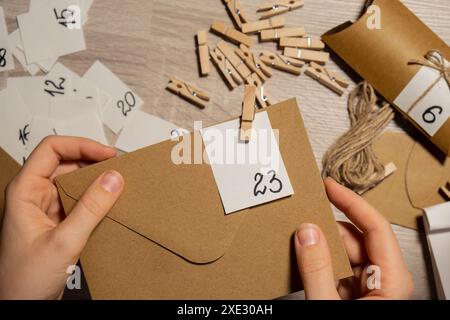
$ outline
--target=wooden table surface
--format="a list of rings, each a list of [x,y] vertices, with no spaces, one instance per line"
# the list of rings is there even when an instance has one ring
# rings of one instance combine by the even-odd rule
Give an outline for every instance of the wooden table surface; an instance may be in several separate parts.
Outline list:
[[[203,120],[204,127],[240,115],[243,86],[230,92],[215,69],[208,78],[199,78],[194,36],[198,30],[208,29],[213,20],[220,20],[232,24],[221,0],[95,0],[85,30],[88,50],[64,57],[60,61],[82,75],[95,60],[99,59],[140,95],[146,103],[143,110],[192,130],[194,120]],[[328,146],[349,127],[346,109],[346,96],[339,97],[305,75],[298,77],[276,71],[273,77],[267,84],[267,91],[277,102],[293,97],[298,99],[318,165],[321,167],[321,159]],[[309,34],[317,36],[345,21],[357,19],[362,9],[364,0],[305,0],[304,8],[286,14],[287,26],[304,26]],[[400,227],[394,226],[406,260],[415,280],[415,299],[427,299],[436,296],[425,241],[418,232]],[[432,29],[448,43],[450,39],[450,11],[449,0],[404,0],[403,2]],[[170,75],[175,75],[189,82],[196,84],[211,94],[212,101],[205,110],[197,109],[164,89]],[[16,16],[28,11],[29,0],[0,0],[0,4],[5,10],[9,32],[17,29]],[[257,19],[256,8],[268,0],[240,0],[251,21]],[[26,75],[19,70],[0,75],[0,88],[4,87],[7,76]],[[395,130],[409,130],[408,125],[396,120],[388,128]],[[327,66],[350,79],[350,72],[341,70],[332,60]],[[211,46],[218,42],[218,37],[209,35]],[[275,49],[275,43],[256,46]],[[108,131],[109,142],[114,142],[115,136]]]

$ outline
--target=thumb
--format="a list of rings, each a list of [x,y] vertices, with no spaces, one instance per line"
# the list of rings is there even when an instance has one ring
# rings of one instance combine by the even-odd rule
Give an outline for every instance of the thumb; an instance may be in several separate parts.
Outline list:
[[[305,292],[306,300],[317,300],[340,299],[336,289],[329,249],[324,235],[318,226],[311,224],[302,224],[297,229],[295,237],[295,247],[298,266]]]
[[[107,171],[97,178],[89,187],[82,196],[70,213],[57,228],[56,233],[59,235],[55,238],[62,240],[64,244],[69,245],[68,250],[73,249],[72,253],[80,254],[90,236],[96,227],[109,212],[119,197],[123,190],[124,181],[122,176],[117,171]]]

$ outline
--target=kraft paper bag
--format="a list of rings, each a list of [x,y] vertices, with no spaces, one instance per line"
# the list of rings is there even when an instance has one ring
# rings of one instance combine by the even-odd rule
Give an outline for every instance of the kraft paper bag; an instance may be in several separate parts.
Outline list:
[[[436,205],[447,201],[444,196],[438,191],[450,178],[450,159],[442,155],[438,149],[429,144],[425,147],[423,141],[416,141],[407,134],[391,132],[387,131],[374,142],[374,151],[382,163],[394,162],[398,170],[372,190],[365,193],[363,197],[383,214],[390,222],[417,230],[422,223],[421,221],[424,208]]]
[[[419,90],[412,90],[409,94],[413,99],[406,109],[399,106],[399,97],[404,90],[420,72],[432,72],[430,68],[415,64],[409,64],[413,60],[425,61],[424,56],[431,50],[439,50],[445,59],[450,60],[450,47],[421,21],[405,6],[399,0],[375,0],[371,4],[379,8],[380,28],[369,28],[367,23],[371,24],[374,12],[366,12],[356,23],[348,22],[344,23],[325,33],[322,37],[323,41],[358,74],[375,88],[375,90],[417,127],[422,133],[448,156],[450,152],[450,117],[445,120],[450,106],[450,99],[444,98],[440,101],[441,107],[432,104],[424,106],[425,113],[420,110],[408,112],[408,108],[413,107],[416,99],[430,88],[437,76],[433,77]],[[440,93],[436,99],[442,96],[446,97],[450,96],[450,89],[443,78],[440,83]],[[436,132],[423,130],[440,118],[443,123],[436,127]]]
[[[317,223],[326,235],[331,250],[335,276],[339,279],[351,276],[352,271],[338,232],[337,228],[295,99],[266,108],[273,129],[279,129],[279,146],[294,192],[293,196],[227,215],[225,214],[211,168],[208,164],[188,165],[174,165],[170,157],[172,149],[179,141],[166,141],[132,153],[81,169],[56,179],[62,203],[68,214],[89,184],[104,171],[112,169],[119,171],[125,178],[124,193],[109,214],[94,232],[81,257],[81,261],[92,297],[96,299],[273,299],[301,289],[293,244],[293,237],[297,226],[305,222]]]
[[[3,215],[4,210],[5,190],[8,184],[15,176],[19,171],[21,167],[17,162],[8,155],[5,151],[0,148],[0,168],[1,166],[0,173],[0,222],[1,222]]]

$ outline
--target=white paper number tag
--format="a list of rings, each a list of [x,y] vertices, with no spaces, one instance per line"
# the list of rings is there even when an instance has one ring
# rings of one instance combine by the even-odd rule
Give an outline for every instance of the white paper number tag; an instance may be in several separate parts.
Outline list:
[[[116,134],[120,131],[130,117],[142,106],[143,102],[139,96],[138,96],[130,89],[113,73],[105,66],[101,62],[97,61],[86,73],[82,78],[97,86],[103,91],[110,95],[111,99],[104,110],[103,117],[103,122]]]
[[[249,143],[239,142],[240,120],[234,120],[201,130],[206,151],[210,163],[226,214],[231,213],[288,196],[294,193],[271,126],[267,112],[256,113],[253,123],[252,137]]]
[[[139,110],[138,110],[126,125],[120,135],[116,142],[115,147],[126,152],[131,152],[151,145],[159,143],[172,137],[174,131],[179,130],[183,130],[185,129],[180,129],[175,125],[169,122]]]
[[[10,43],[6,24],[5,19],[4,12],[2,7],[0,7],[0,72],[6,71],[15,69],[14,63],[12,55],[13,49]]]
[[[26,159],[30,136],[30,128],[32,117],[30,113],[21,98],[16,88],[10,87],[0,92],[0,147],[4,149],[9,155],[22,165]]]
[[[428,135],[433,136],[450,117],[450,89],[445,79],[441,79],[430,91],[427,95],[420,100],[409,113],[410,118],[416,122]],[[394,104],[398,106],[402,111],[407,112],[413,106],[423,93],[427,91],[430,87],[440,76],[439,72],[429,67],[423,66],[395,100]]]

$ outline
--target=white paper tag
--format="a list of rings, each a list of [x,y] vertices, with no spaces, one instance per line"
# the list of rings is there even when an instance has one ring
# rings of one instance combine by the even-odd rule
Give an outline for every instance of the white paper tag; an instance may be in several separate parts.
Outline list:
[[[97,61],[92,66],[82,78],[96,85],[103,91],[110,95],[111,99],[103,111],[103,122],[116,134],[122,129],[128,119],[142,106],[143,102],[139,96],[138,96],[129,88],[113,73],[105,66],[101,62]]]
[[[90,113],[83,113],[77,116],[73,117],[69,119],[57,121],[54,122],[57,135],[71,136],[76,137],[88,138],[108,146],[108,142],[104,133],[103,126],[101,121],[98,116],[97,112],[92,112]]]
[[[450,299],[450,256],[448,248],[450,241],[450,216],[449,212],[450,208],[450,202],[445,203],[424,209],[425,215],[425,230],[429,246],[433,269],[438,295],[440,299]]]
[[[4,8],[0,7],[0,72],[12,70],[15,68],[12,54],[13,52],[13,48],[10,43],[3,9]]]
[[[17,59],[24,69],[34,76],[35,75],[40,71],[40,67],[36,64],[27,64],[25,54],[23,51],[22,41],[21,38],[20,31],[21,30],[17,29],[9,35],[9,39],[12,47],[14,57]]]
[[[126,152],[131,152],[172,138],[175,130],[178,136],[178,127],[175,125],[169,122],[139,110],[138,110],[122,130],[115,145],[116,148]]]
[[[427,95],[420,100],[417,104],[409,113],[410,118],[416,122],[428,135],[433,136],[450,117],[450,89],[445,79],[441,79],[430,91]],[[407,112],[420,97],[423,93],[427,91],[434,82],[440,77],[440,73],[436,70],[430,67],[422,66],[413,78],[394,101],[394,104],[398,106],[402,111]]]
[[[88,114],[96,113],[99,118],[98,109],[97,104],[93,100],[89,99],[53,99],[50,104],[49,118],[60,121],[61,120],[65,120],[73,118],[83,114],[90,113]]]
[[[20,164],[22,165],[26,159],[30,136],[30,127],[32,118],[31,114],[21,98],[16,88],[12,87],[8,87],[8,88],[0,92],[0,147],[5,150],[8,154]]]
[[[49,113],[50,101],[53,99],[64,98],[68,99],[72,97],[71,75],[67,68],[60,64],[56,64],[50,73],[45,76],[37,77],[8,78],[7,85],[16,87],[23,99],[33,115],[48,117]]]
[[[253,123],[253,130],[251,139],[249,143],[239,142],[240,120],[234,120],[201,130],[206,151],[222,201],[226,214],[231,213],[288,196],[294,193],[273,131],[270,122],[267,112],[256,113]]]
[[[80,0],[48,0],[42,2],[27,14],[19,15],[17,18],[22,37],[27,63],[36,63],[45,60],[84,50],[86,47],[83,30],[81,28],[81,7]]]

